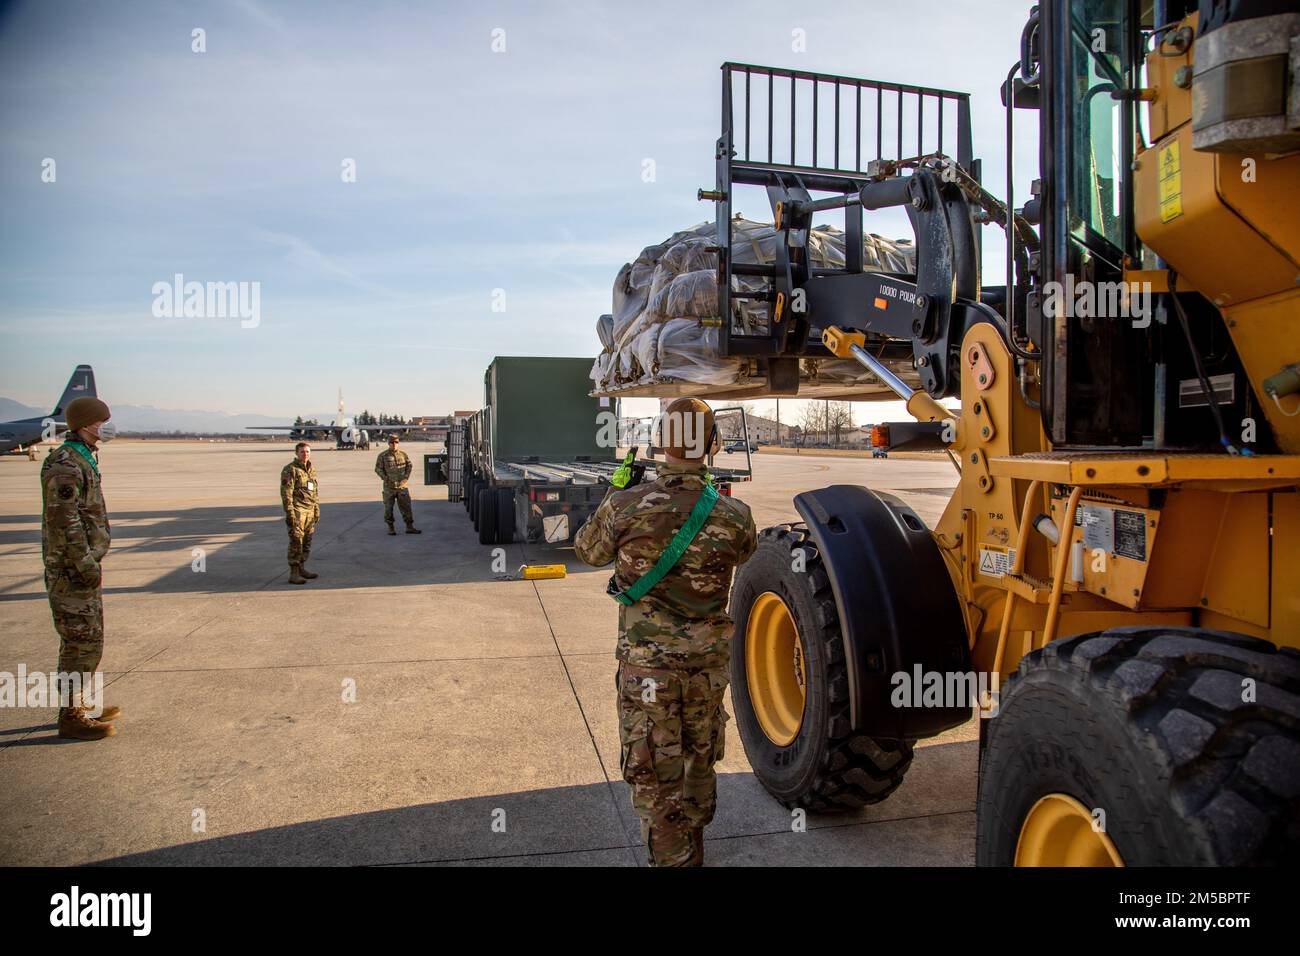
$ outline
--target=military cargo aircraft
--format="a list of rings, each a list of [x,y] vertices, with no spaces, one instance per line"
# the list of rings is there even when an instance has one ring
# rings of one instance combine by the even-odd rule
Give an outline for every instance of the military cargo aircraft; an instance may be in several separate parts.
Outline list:
[[[341,388],[338,395],[338,411],[333,423],[322,424],[314,421],[304,422],[300,420],[290,425],[276,426],[246,426],[251,430],[289,431],[291,440],[300,441],[326,440],[333,438],[338,449],[369,449],[372,433],[382,435],[393,433],[404,434],[424,430],[421,425],[369,424],[361,427],[345,415]]]
[[[43,440],[52,440],[67,428],[63,415],[68,404],[76,398],[86,396],[97,397],[93,368],[89,365],[78,365],[57,404],[48,415],[0,423],[0,453],[6,453],[15,449],[22,450]]]

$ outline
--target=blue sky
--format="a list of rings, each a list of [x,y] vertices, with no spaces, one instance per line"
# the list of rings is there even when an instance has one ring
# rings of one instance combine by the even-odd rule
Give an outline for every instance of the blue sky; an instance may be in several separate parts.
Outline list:
[[[482,371],[493,354],[595,355],[595,318],[610,308],[610,286],[619,267],[645,246],[713,214],[694,192],[712,186],[721,62],[736,60],[969,91],[986,182],[1003,193],[1003,116],[997,89],[1017,51],[1028,0],[925,0],[834,4],[812,14],[783,3],[520,3],[76,2],[38,0],[6,6],[0,21],[0,394],[42,407],[52,401],[76,362],[90,362],[109,402],[285,415],[329,408],[340,385],[350,405],[427,415],[480,404]],[[261,282],[260,325],[245,330],[236,319],[155,318],[152,287],[178,273],[197,281]],[[1017,188],[1023,201],[1035,156],[1034,115],[1025,113],[1018,126]],[[1000,281],[1001,236],[986,229],[986,280]],[[877,220],[868,229],[907,236],[903,221]],[[193,29],[206,30],[206,53],[191,52]],[[44,159],[55,159],[56,182],[40,181]],[[356,182],[341,181],[345,159],[356,161]],[[505,312],[492,311],[493,289],[505,290]],[[495,29],[504,30],[505,52],[492,52]],[[646,158],[655,160],[655,181],[642,181]],[[793,30],[804,31],[806,50],[793,50]]]

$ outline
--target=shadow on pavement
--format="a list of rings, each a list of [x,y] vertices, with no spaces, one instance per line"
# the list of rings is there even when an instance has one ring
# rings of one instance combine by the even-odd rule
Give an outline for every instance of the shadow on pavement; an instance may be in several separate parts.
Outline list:
[[[422,535],[405,535],[398,515],[396,538],[387,534],[380,501],[323,504],[314,539],[310,566],[322,576],[301,589],[314,590],[488,582],[516,572],[521,563],[564,563],[572,575],[594,570],[576,559],[572,549],[532,544],[501,545],[502,553],[480,542],[461,504],[439,501],[415,501],[414,516]],[[181,511],[121,511],[112,515],[114,542],[105,564],[105,594],[234,592],[280,587],[300,589],[287,584],[287,532],[282,510],[276,506],[198,508]],[[0,531],[0,543],[40,548],[39,515],[6,517],[0,523],[35,523],[25,530]],[[113,583],[139,575],[131,560],[144,555],[151,570],[157,568],[159,556],[172,556],[174,568],[137,585]],[[34,577],[22,588],[0,593],[0,602],[44,597],[43,582]],[[202,549],[203,571],[195,571],[196,549]]]
[[[614,799],[628,800],[622,781],[617,789],[605,783],[519,792],[355,814],[208,839],[196,838],[195,842],[99,861],[106,865],[186,866],[247,865],[385,865],[467,861],[546,854],[548,863],[565,854],[617,851],[624,865],[634,864],[627,836],[622,834]]]
[[[354,814],[212,838],[197,837],[193,842],[96,861],[98,866],[381,866],[430,864],[580,866],[644,866],[644,850],[630,804],[630,791],[621,780],[605,783],[517,792]],[[807,815],[807,833],[791,830],[788,813],[762,791],[751,773],[719,774],[719,816],[706,832],[706,860],[721,864],[762,865],[960,865],[968,862],[966,808],[909,817],[905,800],[849,814]]]

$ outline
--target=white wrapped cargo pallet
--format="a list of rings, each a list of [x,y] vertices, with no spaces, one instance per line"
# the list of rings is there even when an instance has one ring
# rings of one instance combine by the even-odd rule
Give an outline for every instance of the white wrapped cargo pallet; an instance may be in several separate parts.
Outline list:
[[[733,397],[765,394],[768,385],[755,360],[719,354],[720,322],[717,280],[718,256],[709,249],[715,240],[715,224],[706,222],[675,234],[662,243],[644,248],[638,257],[620,270],[613,286],[612,312],[599,318],[596,328],[603,348],[592,367],[593,395]],[[820,398],[865,398],[892,393],[854,361],[829,358],[801,360],[799,395]],[[774,262],[777,234],[772,225],[737,218],[734,225],[733,262],[765,265]],[[912,243],[864,235],[864,268],[869,271],[912,272],[915,264]],[[843,268],[844,233],[830,226],[816,226],[809,232],[808,247],[814,267]],[[734,334],[752,334],[766,332],[770,306],[761,300],[736,300],[729,320]],[[735,291],[757,291],[765,287],[761,278],[734,277]],[[916,378],[910,367],[897,369],[906,378]]]

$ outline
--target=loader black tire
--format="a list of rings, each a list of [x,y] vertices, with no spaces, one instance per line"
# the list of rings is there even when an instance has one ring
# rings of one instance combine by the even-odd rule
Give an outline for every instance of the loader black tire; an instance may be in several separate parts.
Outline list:
[[[989,720],[981,756],[977,805],[977,862],[982,865],[1012,866],[1025,817],[1040,798],[1055,792],[1072,797],[1085,808],[1104,810],[1104,829],[1125,865],[1247,865],[1300,863],[1300,652],[1241,635],[1192,628],[1139,626],[1115,629],[1058,640],[1026,656],[1002,692],[997,715]]]
[[[496,544],[497,528],[497,490],[487,486],[482,486],[478,492],[478,499],[476,507],[477,517],[477,527],[480,544]]]
[[[913,757],[911,742],[878,740],[852,731],[843,639],[831,585],[815,543],[803,524],[785,524],[762,530],[755,554],[738,570],[731,597],[731,614],[735,620],[731,666],[732,694],[737,726],[747,755],[759,781],[782,805],[820,812],[853,810],[885,799],[900,785]],[[768,591],[779,596],[792,615],[803,647],[806,696],[803,718],[796,737],[786,746],[777,745],[764,731],[751,702],[747,673],[747,630],[753,601]],[[804,571],[793,571],[795,550],[804,551]]]
[[[514,493],[512,489],[506,488],[496,489],[495,506],[495,517],[496,535],[494,544],[513,544],[515,533],[515,520]]]

